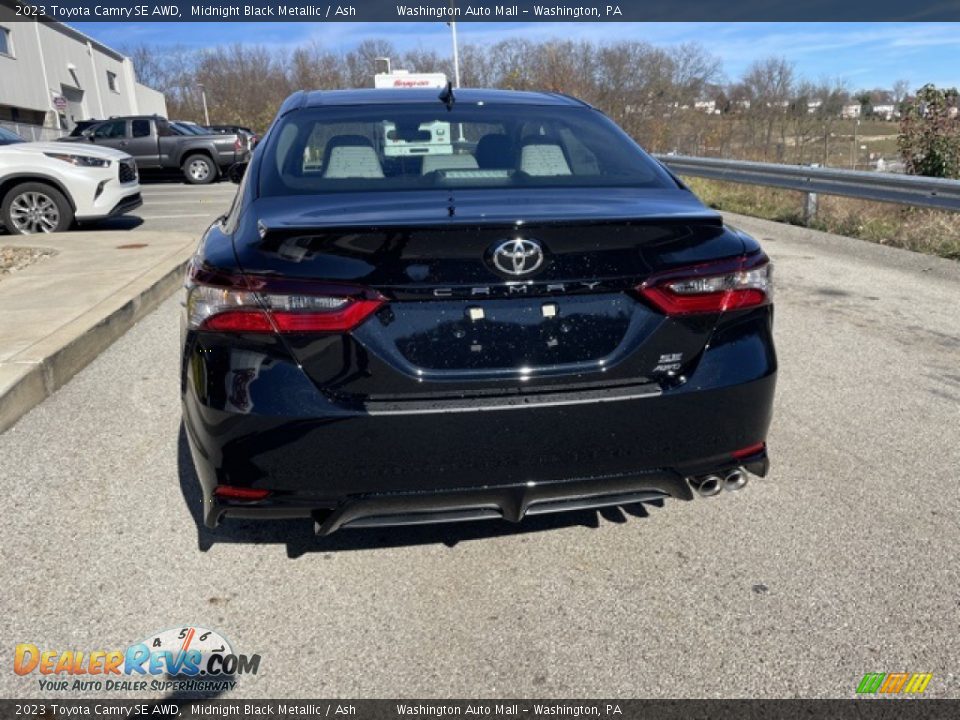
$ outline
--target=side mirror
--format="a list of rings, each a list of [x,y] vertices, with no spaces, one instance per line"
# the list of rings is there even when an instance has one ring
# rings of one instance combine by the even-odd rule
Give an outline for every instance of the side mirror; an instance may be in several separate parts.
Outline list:
[[[230,181],[236,184],[240,184],[244,176],[248,166],[248,162],[239,162],[231,166],[227,172],[227,176]]]

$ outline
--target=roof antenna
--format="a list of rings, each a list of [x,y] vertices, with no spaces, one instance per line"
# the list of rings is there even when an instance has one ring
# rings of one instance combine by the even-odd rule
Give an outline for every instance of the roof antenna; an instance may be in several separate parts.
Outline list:
[[[452,110],[455,100],[453,89],[453,85],[451,81],[448,81],[446,86],[440,94],[439,99],[445,104],[448,111]]]

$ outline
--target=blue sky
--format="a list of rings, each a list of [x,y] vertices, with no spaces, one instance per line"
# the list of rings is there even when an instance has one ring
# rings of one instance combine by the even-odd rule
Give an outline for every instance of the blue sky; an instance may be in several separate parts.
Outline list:
[[[843,78],[851,89],[890,86],[897,78],[909,80],[913,89],[929,81],[939,85],[960,86],[960,24],[954,23],[471,23],[457,23],[461,42],[485,44],[507,37],[524,37],[535,40],[553,37],[602,41],[637,39],[661,45],[698,41],[721,59],[726,77],[735,79],[754,60],[775,54],[793,61],[801,75],[811,80]],[[178,23],[76,22],[75,27],[108,45],[118,47],[133,43],[180,44],[207,48],[213,40],[224,43],[244,42],[286,48],[315,39],[332,50],[348,50],[366,37],[389,39],[400,51],[417,48],[449,49],[449,29],[441,22],[409,23]]]

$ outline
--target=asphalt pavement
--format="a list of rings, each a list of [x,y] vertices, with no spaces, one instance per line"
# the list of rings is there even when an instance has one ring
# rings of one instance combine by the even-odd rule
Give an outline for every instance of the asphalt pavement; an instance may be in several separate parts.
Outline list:
[[[102,229],[135,230],[161,230],[195,232],[199,235],[213,220],[229,208],[238,186],[228,181],[222,180],[209,185],[189,186],[176,177],[166,180],[151,178],[141,183],[141,192],[144,202],[143,206],[130,215],[106,220],[95,225]]]
[[[850,697],[866,672],[933,672],[926,696],[959,697],[960,564],[960,265],[761,220],[733,219],[764,242],[776,265],[776,334],[781,365],[774,423],[770,435],[771,475],[716,498],[536,518],[522,524],[478,523],[402,529],[352,530],[317,540],[308,521],[261,523],[229,521],[212,533],[199,525],[198,492],[180,427],[178,388],[178,296],[167,301],[0,438],[0,487],[6,508],[0,530],[0,635],[10,657],[16,642],[61,650],[119,649],[163,629],[195,624],[222,632],[238,652],[262,655],[259,674],[239,677],[235,697]],[[183,200],[194,188],[145,187],[144,226],[198,230],[225,208],[234,185],[219,185]],[[137,694],[41,692],[35,678],[0,672],[0,696],[70,698]]]

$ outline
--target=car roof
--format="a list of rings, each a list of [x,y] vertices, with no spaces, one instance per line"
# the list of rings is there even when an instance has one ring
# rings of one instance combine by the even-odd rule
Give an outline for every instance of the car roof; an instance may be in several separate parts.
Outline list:
[[[439,102],[440,88],[428,89],[359,89],[305,92],[299,107],[422,103]],[[549,92],[517,91],[494,89],[458,88],[453,90],[455,102],[473,104],[481,102],[485,104],[535,105],[588,107],[587,103],[567,95]]]

